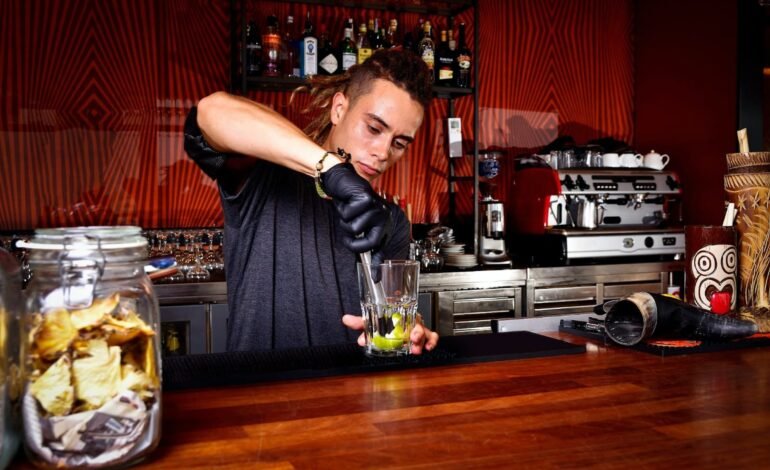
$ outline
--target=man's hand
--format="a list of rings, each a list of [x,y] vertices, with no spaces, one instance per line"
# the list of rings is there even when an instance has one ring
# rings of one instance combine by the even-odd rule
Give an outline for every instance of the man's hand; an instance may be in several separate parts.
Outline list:
[[[335,208],[343,222],[343,226],[348,235],[344,240],[345,244],[352,252],[360,253],[372,250],[372,265],[378,265],[382,261],[379,249],[389,234],[392,227],[392,223],[390,211],[384,200],[375,193],[369,182],[357,174],[352,165],[348,163],[335,165],[322,174],[321,178],[325,192],[332,197]]]
[[[427,351],[433,350],[437,345],[439,338],[438,334],[428,329],[422,322],[422,317],[417,313],[416,323],[410,334],[411,344],[412,342],[411,353],[417,355],[422,354],[423,348]],[[364,326],[363,317],[347,314],[342,316],[342,322],[349,328],[356,330],[363,330]],[[357,339],[359,346],[365,346],[365,334],[363,332]]]

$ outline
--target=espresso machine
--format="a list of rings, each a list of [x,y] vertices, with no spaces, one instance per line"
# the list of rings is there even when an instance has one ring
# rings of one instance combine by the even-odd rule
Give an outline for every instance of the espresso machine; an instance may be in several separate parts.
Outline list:
[[[482,181],[479,186],[482,197],[479,203],[479,216],[480,220],[479,239],[479,260],[481,264],[489,266],[513,266],[506,249],[504,207],[503,203],[493,197],[495,184]]]
[[[511,251],[524,254],[527,261],[541,261],[565,264],[581,260],[585,261],[646,256],[675,259],[683,257],[685,248],[681,214],[682,189],[678,175],[674,172],[639,168],[564,168],[555,170],[545,163],[541,164],[531,162],[516,169],[512,188],[514,217],[510,227],[513,237],[509,239]]]

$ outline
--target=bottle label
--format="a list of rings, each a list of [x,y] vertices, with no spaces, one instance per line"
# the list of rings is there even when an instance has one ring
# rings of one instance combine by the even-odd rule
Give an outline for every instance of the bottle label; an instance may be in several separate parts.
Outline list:
[[[275,34],[264,34],[262,38],[263,47],[269,48],[273,48],[280,47],[281,43],[281,39],[279,35]]]
[[[470,69],[471,64],[471,60],[470,56],[466,55],[459,55],[458,58],[458,64],[461,69]]]
[[[346,52],[342,54],[342,67],[343,71],[348,70],[351,66],[356,65],[357,61],[356,54],[351,52]]]
[[[359,48],[358,51],[357,63],[360,64],[370,57],[372,53],[372,49],[370,48]]]
[[[438,74],[438,79],[441,81],[448,81],[453,79],[453,71],[451,68],[441,67]]]
[[[329,54],[319,62],[318,66],[329,74],[335,74],[338,69],[338,61],[334,54]]]
[[[430,69],[433,69],[434,65],[434,55],[433,51],[429,51],[427,50],[422,53],[422,58],[426,64],[427,64]]]
[[[266,34],[262,36],[262,41],[263,47],[262,47],[264,70],[264,74],[270,76],[277,76],[279,72],[278,69],[278,65],[281,42],[280,36],[276,34]]]
[[[305,77],[309,75],[317,75],[317,43],[317,39],[313,37],[307,37],[302,40],[300,67],[300,76]]]

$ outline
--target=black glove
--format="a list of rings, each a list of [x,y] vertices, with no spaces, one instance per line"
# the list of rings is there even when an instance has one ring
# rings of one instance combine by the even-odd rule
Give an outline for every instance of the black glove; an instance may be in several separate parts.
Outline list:
[[[333,203],[343,223],[343,227],[347,235],[344,240],[345,245],[352,251],[358,253],[372,251],[372,265],[377,266],[383,261],[384,255],[381,250],[390,233],[392,226],[391,212],[384,200],[376,194],[369,183],[357,174],[353,166],[347,162],[335,166],[320,175],[325,193],[332,197]]]

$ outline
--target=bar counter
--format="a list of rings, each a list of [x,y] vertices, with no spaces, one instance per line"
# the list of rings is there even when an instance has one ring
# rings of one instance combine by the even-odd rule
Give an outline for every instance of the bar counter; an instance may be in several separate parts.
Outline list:
[[[202,388],[164,392],[164,421],[161,445],[139,468],[264,468],[354,468],[361,467],[524,468],[627,467],[764,468],[770,465],[770,348],[764,347],[664,357],[597,343],[564,333],[553,333],[548,336],[587,346],[585,353],[551,357],[428,367],[305,379],[272,381],[240,386]],[[28,467],[27,463],[17,458],[17,467]]]

